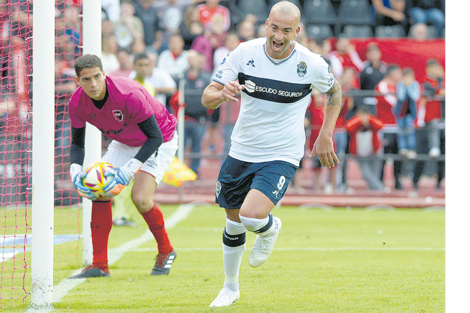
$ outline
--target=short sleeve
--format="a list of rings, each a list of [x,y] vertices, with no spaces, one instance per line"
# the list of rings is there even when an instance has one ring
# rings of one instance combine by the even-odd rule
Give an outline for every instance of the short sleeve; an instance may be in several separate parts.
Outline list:
[[[86,123],[86,122],[80,115],[77,109],[78,107],[78,97],[75,93],[71,98],[69,104],[69,117],[71,122],[71,126],[75,128],[81,128],[85,127]]]
[[[316,71],[314,76],[314,80],[312,84],[314,87],[322,93],[325,93],[330,90],[333,85],[334,85],[335,79],[334,75],[332,74],[328,65],[325,60],[322,58],[317,61],[316,67]]]
[[[134,89],[129,95],[126,102],[126,110],[132,120],[136,123],[140,123],[148,119],[152,114],[153,116],[153,111],[152,107],[143,91],[138,89]]]
[[[219,66],[213,78],[213,80],[223,85],[227,84],[230,81],[234,81],[238,78],[239,66],[239,61],[240,47],[237,47],[225,57]]]

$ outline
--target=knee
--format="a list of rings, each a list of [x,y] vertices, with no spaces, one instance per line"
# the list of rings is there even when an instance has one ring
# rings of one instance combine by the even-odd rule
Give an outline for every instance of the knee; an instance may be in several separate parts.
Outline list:
[[[247,217],[240,214],[240,219],[244,227],[249,231],[253,232],[258,231],[263,228],[266,224],[266,218],[268,217]],[[271,217],[270,220],[272,219]],[[269,220],[268,223],[269,225]]]
[[[153,199],[146,196],[137,192],[133,192],[132,195],[132,200],[134,204],[139,212],[145,212],[149,210],[153,207]]]

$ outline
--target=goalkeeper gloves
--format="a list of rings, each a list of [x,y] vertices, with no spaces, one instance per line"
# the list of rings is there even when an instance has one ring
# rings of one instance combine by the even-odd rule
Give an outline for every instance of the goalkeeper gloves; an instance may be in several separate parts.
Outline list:
[[[75,164],[71,164],[70,170],[70,174],[72,181],[80,196],[91,200],[95,200],[96,198],[90,188],[83,185],[83,178],[86,177],[86,173],[82,171],[82,166],[78,164],[74,163]]]
[[[108,197],[113,197],[119,194],[125,186],[129,184],[129,182],[133,179],[135,175],[140,169],[142,165],[142,162],[134,158],[132,158],[122,167],[115,168],[106,175],[114,175],[113,181],[109,185],[104,188],[105,195]]]

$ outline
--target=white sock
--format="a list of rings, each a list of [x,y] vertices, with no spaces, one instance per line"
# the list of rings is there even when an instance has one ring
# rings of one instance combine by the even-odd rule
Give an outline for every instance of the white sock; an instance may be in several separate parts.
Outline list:
[[[244,217],[245,216],[240,215],[240,219],[246,229],[253,232],[257,233],[258,235],[262,235],[262,236],[267,234],[272,230],[274,225],[273,220],[272,214],[270,213],[266,218],[260,219]]]
[[[238,278],[239,276],[239,271],[243,254],[246,249],[245,239],[246,235],[245,228],[242,223],[235,222],[227,219],[223,237],[223,255],[225,279],[224,287],[235,291],[239,290]]]

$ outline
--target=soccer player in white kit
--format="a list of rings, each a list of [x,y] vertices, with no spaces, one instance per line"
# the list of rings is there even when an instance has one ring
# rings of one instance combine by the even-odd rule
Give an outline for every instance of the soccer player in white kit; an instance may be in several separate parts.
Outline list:
[[[227,100],[238,101],[234,96],[241,92],[241,106],[239,115],[232,134],[229,154],[220,171],[216,187],[216,202],[225,209],[227,217],[223,237],[223,254],[225,278],[224,286],[210,306],[215,307],[229,306],[240,298],[238,279],[240,265],[245,248],[245,230],[256,232],[257,237],[249,257],[250,266],[257,267],[263,264],[271,253],[282,225],[280,219],[272,216],[271,211],[284,194],[299,165],[305,147],[304,118],[310,99],[312,86],[326,94],[324,121],[318,138],[309,157],[318,156],[322,165],[329,168],[334,167],[339,161],[334,151],[332,136],[342,103],[341,88],[321,56],[311,52],[305,47],[294,41],[300,30],[299,26],[300,12],[296,5],[286,1],[282,1],[273,6],[266,22],[267,37],[244,42],[229,54],[219,67],[211,83],[204,91],[202,102],[205,107],[215,109]]]

